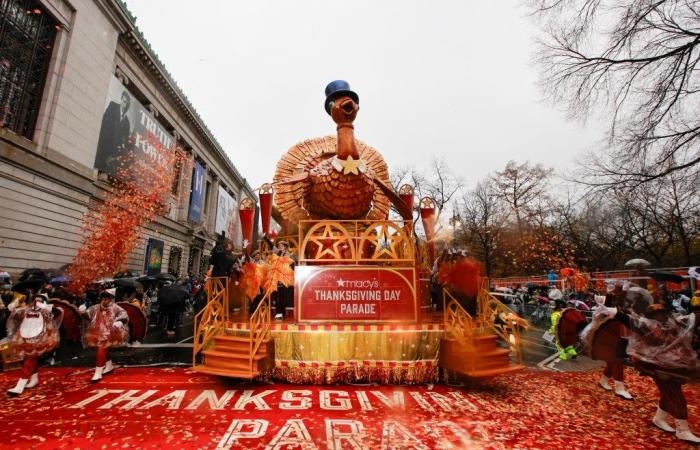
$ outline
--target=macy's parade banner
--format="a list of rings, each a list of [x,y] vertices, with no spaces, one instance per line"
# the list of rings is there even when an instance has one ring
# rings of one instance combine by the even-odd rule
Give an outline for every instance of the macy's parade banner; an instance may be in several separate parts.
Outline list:
[[[348,266],[300,266],[295,269],[295,310],[299,322],[347,322],[360,321],[376,323],[387,322],[415,322],[417,318],[415,271],[411,268],[356,267]]]

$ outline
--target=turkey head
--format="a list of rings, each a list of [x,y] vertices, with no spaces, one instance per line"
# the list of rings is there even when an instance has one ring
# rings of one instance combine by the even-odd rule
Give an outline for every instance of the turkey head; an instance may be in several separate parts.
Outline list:
[[[360,106],[349,96],[342,96],[332,101],[329,114],[337,125],[337,137],[335,155],[331,158],[321,162],[310,170],[310,188],[304,205],[312,217],[340,219],[364,219],[372,206],[372,200],[375,188],[374,183],[374,173],[361,158],[355,141],[353,124]]]

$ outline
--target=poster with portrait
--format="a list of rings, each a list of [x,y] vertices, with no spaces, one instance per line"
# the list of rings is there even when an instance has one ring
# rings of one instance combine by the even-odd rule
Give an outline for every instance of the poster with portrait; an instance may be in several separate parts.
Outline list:
[[[218,191],[216,219],[215,224],[215,231],[220,234],[225,231],[226,237],[233,240],[234,245],[239,246],[241,245],[242,236],[240,226],[240,219],[238,213],[238,205],[236,200],[224,189],[220,186]]]
[[[160,240],[149,238],[147,243],[145,257],[145,270],[146,275],[154,275],[161,272],[163,254],[164,246],[164,242]]]
[[[188,220],[193,223],[197,224],[201,223],[203,196],[204,198],[206,171],[202,165],[195,160],[193,170],[192,185],[190,207],[188,216]]]
[[[122,181],[134,182],[138,185],[147,185],[150,177],[156,176],[156,171],[163,166],[162,155],[168,151],[175,151],[175,139],[125,87],[113,74],[111,79],[100,129],[94,167]]]

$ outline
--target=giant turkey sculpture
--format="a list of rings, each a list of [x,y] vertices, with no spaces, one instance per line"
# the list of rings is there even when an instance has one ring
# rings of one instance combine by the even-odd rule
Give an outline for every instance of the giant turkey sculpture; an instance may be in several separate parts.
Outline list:
[[[303,141],[290,148],[277,164],[274,182],[277,188],[275,202],[284,219],[292,221],[307,219],[362,219],[385,220],[388,216],[391,201],[405,218],[411,215],[406,206],[391,188],[387,165],[378,151],[362,142],[355,139],[353,123],[359,110],[359,96],[351,90],[349,84],[342,80],[330,82],[326,88],[325,110],[337,125],[337,136],[329,136]]]

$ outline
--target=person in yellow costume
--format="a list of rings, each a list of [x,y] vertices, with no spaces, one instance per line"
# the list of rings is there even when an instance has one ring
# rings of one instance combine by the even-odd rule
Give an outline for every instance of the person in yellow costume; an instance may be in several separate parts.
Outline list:
[[[562,313],[563,309],[567,304],[561,299],[558,299],[554,301],[556,303],[550,318],[551,325],[549,329],[549,333],[556,336],[557,325]],[[574,359],[578,356],[576,351],[572,345],[568,346],[565,348],[561,346],[556,338],[554,341],[559,354],[559,358],[563,360]]]
[[[693,296],[690,301],[691,311],[694,312],[700,312],[700,288],[693,293]]]

